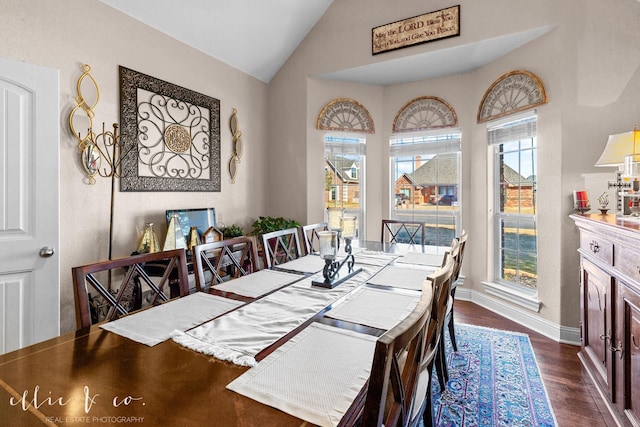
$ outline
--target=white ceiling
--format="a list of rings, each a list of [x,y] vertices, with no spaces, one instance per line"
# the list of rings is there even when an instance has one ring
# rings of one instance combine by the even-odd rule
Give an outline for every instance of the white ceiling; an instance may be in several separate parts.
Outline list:
[[[262,81],[269,82],[334,0],[154,0],[99,0],[164,33]]]
[[[99,0],[162,32],[264,82],[269,82],[329,7],[334,0],[134,0]],[[549,31],[552,27],[543,27],[492,39],[478,41],[471,44],[414,55],[316,76],[322,78],[381,85],[404,83],[466,72],[478,68],[523,45]]]

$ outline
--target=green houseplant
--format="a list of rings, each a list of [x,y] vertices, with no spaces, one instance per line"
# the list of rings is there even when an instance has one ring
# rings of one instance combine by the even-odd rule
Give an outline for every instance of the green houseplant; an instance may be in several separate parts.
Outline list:
[[[261,216],[253,222],[252,227],[252,234],[258,237],[264,234],[269,232],[299,227],[300,223],[294,220],[281,217]]]
[[[223,235],[225,239],[243,236],[245,234],[243,229],[242,226],[235,224],[231,224],[233,225],[228,226],[223,229]]]

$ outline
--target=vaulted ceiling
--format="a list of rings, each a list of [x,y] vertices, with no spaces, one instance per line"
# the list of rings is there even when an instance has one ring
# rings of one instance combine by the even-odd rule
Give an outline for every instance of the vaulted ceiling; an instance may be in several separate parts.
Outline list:
[[[152,0],[99,0],[162,32],[264,82],[268,83],[330,6],[334,0]],[[324,74],[315,77],[371,84],[388,85],[439,77],[470,71],[486,64],[523,45],[549,31],[551,27],[542,27],[536,29],[459,46]]]

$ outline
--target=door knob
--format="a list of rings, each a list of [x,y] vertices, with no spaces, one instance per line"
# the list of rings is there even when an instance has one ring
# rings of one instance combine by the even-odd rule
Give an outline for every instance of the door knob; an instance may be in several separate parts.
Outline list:
[[[40,257],[47,258],[53,256],[55,252],[53,248],[51,247],[46,246],[42,248],[41,249],[39,253]]]

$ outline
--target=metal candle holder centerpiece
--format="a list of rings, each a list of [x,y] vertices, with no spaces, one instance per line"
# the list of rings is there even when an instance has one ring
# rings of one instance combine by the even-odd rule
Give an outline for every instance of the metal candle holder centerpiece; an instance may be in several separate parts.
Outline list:
[[[325,260],[325,265],[323,269],[323,281],[316,280],[312,281],[312,285],[327,288],[333,288],[362,271],[362,268],[354,269],[355,258],[352,253],[351,241],[356,235],[356,217],[344,217],[342,209],[330,210],[328,212],[329,216],[328,225],[329,230],[318,232],[320,256]],[[346,257],[339,262],[337,256],[341,237],[345,238],[345,247]],[[346,263],[347,269],[346,274],[340,271]],[[337,220],[332,215],[339,215]]]

